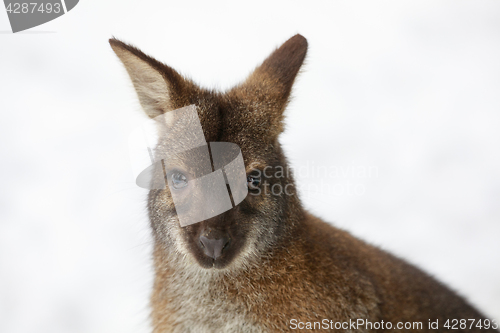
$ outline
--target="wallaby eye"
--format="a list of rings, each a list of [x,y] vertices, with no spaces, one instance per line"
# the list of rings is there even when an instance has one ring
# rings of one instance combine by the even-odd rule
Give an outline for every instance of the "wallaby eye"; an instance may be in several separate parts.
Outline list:
[[[180,189],[185,187],[188,183],[188,181],[185,175],[179,172],[176,172],[172,174],[171,178],[173,186],[176,189]]]
[[[247,185],[250,190],[254,190],[258,188],[259,187],[261,183],[261,179],[260,176],[249,175],[248,177],[247,175]]]

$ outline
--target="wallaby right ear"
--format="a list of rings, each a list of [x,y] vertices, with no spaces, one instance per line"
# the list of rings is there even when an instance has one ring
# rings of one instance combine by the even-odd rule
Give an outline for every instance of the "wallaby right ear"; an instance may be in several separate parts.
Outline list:
[[[168,111],[175,109],[174,100],[179,97],[186,83],[183,77],[170,67],[145,54],[138,49],[113,38],[108,41],[112,48],[124,65],[133,83],[143,109],[150,118],[154,118]]]

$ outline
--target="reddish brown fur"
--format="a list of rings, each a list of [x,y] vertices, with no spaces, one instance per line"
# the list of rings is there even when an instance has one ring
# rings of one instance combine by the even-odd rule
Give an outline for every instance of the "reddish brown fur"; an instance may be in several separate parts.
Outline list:
[[[305,322],[326,319],[336,321],[366,319],[372,322],[423,322],[423,331],[428,331],[427,322],[439,319],[441,325],[448,319],[479,319],[483,317],[465,301],[433,278],[407,263],[340,230],[307,213],[302,207],[297,195],[267,195],[249,196],[238,207],[218,217],[182,229],[176,225],[169,190],[152,190],[149,196],[149,210],[155,241],[154,260],[156,275],[152,299],[154,332],[258,332],[289,332],[291,318]],[[225,141],[237,143],[241,148],[248,170],[288,165],[277,140],[283,129],[283,112],[288,102],[293,83],[306,55],[308,41],[297,34],[278,49],[244,82],[224,94],[200,88],[190,81],[181,77],[176,71],[146,55],[137,49],[114,39],[110,40],[111,45],[126,67],[138,92],[141,103],[146,110],[153,110],[151,116],[196,103],[207,141]],[[234,239],[233,257],[219,269],[200,267],[198,260],[202,260],[193,243],[205,228],[225,229]],[[161,74],[168,91],[168,103],[162,104],[141,93],[145,88],[137,77],[136,63],[147,74],[150,70],[152,81],[156,72]],[[293,184],[293,177],[266,179],[264,186]],[[472,329],[471,332],[496,331]],[[254,252],[245,252],[248,247]]]

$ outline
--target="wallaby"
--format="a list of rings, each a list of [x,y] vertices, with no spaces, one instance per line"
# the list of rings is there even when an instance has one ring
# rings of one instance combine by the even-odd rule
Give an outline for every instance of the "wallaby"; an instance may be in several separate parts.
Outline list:
[[[179,225],[170,188],[149,190],[148,207],[154,239],[155,280],[151,299],[153,332],[276,332],[295,331],[370,332],[410,331],[427,332],[459,331],[470,332],[497,332],[498,322],[487,319],[453,291],[407,262],[364,242],[308,213],[303,207],[293,186],[294,181],[289,169],[278,138],[283,129],[283,115],[289,101],[293,83],[305,58],[308,44],[303,36],[295,35],[274,51],[245,81],[231,89],[221,92],[201,88],[170,67],[145,54],[138,49],[115,39],[110,39],[111,47],[123,63],[133,83],[143,110],[151,118],[194,104],[207,142],[230,142],[240,146],[247,174],[248,195],[239,205],[217,216],[183,227]],[[189,196],[189,174],[178,174],[183,190]],[[167,149],[160,136],[157,154]],[[273,186],[287,191],[269,191]]]

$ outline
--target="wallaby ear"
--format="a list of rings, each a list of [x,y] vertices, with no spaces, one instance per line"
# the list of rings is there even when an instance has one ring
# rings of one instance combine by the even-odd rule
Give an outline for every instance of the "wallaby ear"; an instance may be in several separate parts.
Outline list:
[[[242,83],[227,92],[231,100],[235,101],[230,115],[235,128],[238,128],[239,133],[249,135],[255,140],[257,139],[270,142],[274,141],[283,130],[283,114],[288,102],[294,81],[304,61],[307,51],[307,40],[302,36],[298,34],[291,38],[276,50]]]
[[[277,49],[258,67],[254,71],[242,85],[256,89],[256,93],[265,96],[256,96],[260,99],[265,99],[266,95],[275,101],[281,103],[281,109],[283,110],[289,98],[294,81],[304,61],[307,52],[308,44],[306,38],[298,34],[289,39]]]
[[[145,54],[138,49],[130,45],[124,43],[116,39],[112,38],[109,42],[113,50],[124,65],[133,83],[143,109],[150,118],[154,118],[162,114],[175,108],[174,101],[180,94],[185,84],[185,81],[180,74],[168,66]]]

